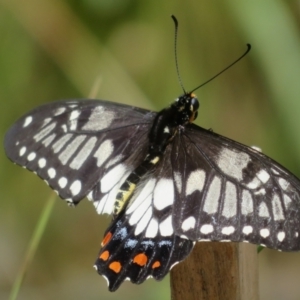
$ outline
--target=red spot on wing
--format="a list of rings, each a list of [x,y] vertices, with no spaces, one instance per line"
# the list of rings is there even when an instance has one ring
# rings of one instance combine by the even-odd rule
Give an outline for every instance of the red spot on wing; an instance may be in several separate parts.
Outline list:
[[[109,269],[110,269],[116,273],[119,273],[120,272],[122,267],[120,263],[120,262],[115,261],[109,264]]]
[[[98,257],[101,259],[105,261],[109,258],[110,254],[109,256],[109,251],[105,250],[107,251],[105,251]]]
[[[110,232],[108,232],[105,236],[101,243],[101,245],[102,247],[106,245],[110,240],[112,236],[112,233]]]
[[[146,264],[148,260],[148,257],[143,253],[141,253],[137,255],[133,258],[133,262],[141,266],[147,265]]]
[[[160,261],[155,261],[152,265],[152,269],[154,269],[160,267],[161,265]]]

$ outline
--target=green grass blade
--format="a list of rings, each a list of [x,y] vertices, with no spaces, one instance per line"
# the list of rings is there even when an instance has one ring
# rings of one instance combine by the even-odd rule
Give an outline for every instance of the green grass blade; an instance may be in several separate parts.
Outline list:
[[[45,205],[35,229],[29,244],[23,263],[20,268],[15,281],[13,285],[9,299],[12,300],[16,300],[21,286],[23,282],[27,271],[35,254],[40,241],[43,235],[54,205],[56,197],[54,193],[48,200]]]

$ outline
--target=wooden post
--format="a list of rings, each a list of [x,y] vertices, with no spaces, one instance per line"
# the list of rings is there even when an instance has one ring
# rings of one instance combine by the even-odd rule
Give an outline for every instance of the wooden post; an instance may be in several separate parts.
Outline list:
[[[171,299],[174,300],[254,300],[259,300],[258,285],[258,269],[257,246],[243,243],[198,242],[195,246],[190,256],[183,262],[174,267],[171,272]]]

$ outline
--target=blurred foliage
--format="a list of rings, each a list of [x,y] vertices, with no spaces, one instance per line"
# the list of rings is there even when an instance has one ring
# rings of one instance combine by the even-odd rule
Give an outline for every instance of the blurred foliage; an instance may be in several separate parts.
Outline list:
[[[264,152],[284,165],[300,178],[300,141],[299,137],[300,87],[300,1],[233,1],[189,1],[85,0],[29,0],[25,1],[9,0],[0,0],[0,87],[1,137],[14,121],[32,107],[57,99],[88,97],[98,81],[100,87],[93,97],[131,104],[151,109],[160,109],[168,104],[182,92],[177,80],[174,59],[174,27],[169,15],[175,14],[179,21],[178,54],[180,70],[186,90],[191,89],[208,79],[236,59],[246,48],[245,43],[252,43],[253,49],[247,57],[214,81],[197,91],[201,103],[198,124],[246,144],[260,146]],[[93,271],[92,266],[99,249],[101,238],[109,219],[95,214],[92,206],[86,200],[75,209],[70,209],[63,201],[57,200],[53,213],[41,243],[20,292],[20,299],[164,299],[170,298],[168,277],[160,284],[151,279],[139,287],[127,282],[115,293],[108,293],[105,280]],[[0,299],[7,299],[25,251],[45,201],[52,193],[41,180],[18,167],[14,167],[6,158],[1,147],[0,232],[0,246],[1,252]],[[300,299],[299,275],[300,255],[279,253],[267,249],[260,254],[260,279],[261,299]]]

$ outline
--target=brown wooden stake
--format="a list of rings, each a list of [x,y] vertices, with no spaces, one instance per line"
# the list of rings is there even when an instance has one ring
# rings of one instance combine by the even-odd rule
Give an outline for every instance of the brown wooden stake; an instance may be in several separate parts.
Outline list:
[[[171,272],[171,299],[176,300],[255,300],[259,299],[258,286],[258,267],[257,246],[243,243],[234,243],[198,242],[195,246],[190,256],[183,262],[174,267]]]

